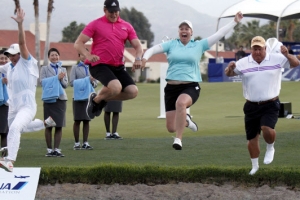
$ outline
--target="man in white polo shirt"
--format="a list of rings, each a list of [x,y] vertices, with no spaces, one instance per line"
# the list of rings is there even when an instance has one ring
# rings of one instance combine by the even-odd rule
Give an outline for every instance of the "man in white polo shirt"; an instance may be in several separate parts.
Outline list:
[[[281,53],[266,53],[266,44],[265,39],[260,36],[255,36],[251,42],[251,55],[243,58],[236,62],[230,62],[225,70],[225,74],[228,76],[234,76],[239,75],[242,77],[243,89],[243,94],[246,100],[244,107],[246,136],[248,141],[248,150],[250,154],[252,165],[252,169],[249,174],[254,175],[259,168],[258,160],[260,152],[259,145],[259,139],[260,133],[262,130],[264,139],[267,144],[267,150],[264,159],[264,164],[270,164],[273,160],[275,151],[274,147],[275,137],[276,137],[275,126],[277,122],[280,108],[280,102],[278,97],[281,89],[281,79],[282,73],[281,69],[290,66],[291,68],[296,67],[300,64],[297,58],[289,53],[287,48],[285,46],[281,46]]]

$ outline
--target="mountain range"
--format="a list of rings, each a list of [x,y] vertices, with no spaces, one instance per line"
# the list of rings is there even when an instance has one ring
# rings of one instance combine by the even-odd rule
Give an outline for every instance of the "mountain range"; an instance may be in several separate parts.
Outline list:
[[[194,36],[206,37],[216,32],[217,18],[204,14],[200,13],[190,6],[184,5],[174,0],[127,0],[125,1],[119,0],[121,8],[127,7],[129,9],[133,7],[137,10],[143,13],[151,25],[151,30],[155,36],[153,45],[161,42],[163,37],[166,36],[170,38],[174,38],[178,36],[178,26],[181,21],[187,19],[193,23],[194,32]],[[60,0],[58,1],[54,1],[54,8],[51,19],[50,37],[50,41],[57,42],[61,40],[63,28],[69,25],[73,21],[77,21],[78,24],[82,23],[86,24],[91,21],[103,15],[103,1],[95,0]],[[16,29],[16,24],[9,16],[13,16],[14,6],[13,1],[8,1],[5,8],[1,7],[0,18],[1,29]],[[27,31],[30,23],[34,23],[34,14],[32,1],[21,1],[21,7],[25,10],[26,14],[24,26]],[[40,16],[40,22],[46,22],[47,8],[48,1],[44,0],[40,2],[40,10],[39,8]]]

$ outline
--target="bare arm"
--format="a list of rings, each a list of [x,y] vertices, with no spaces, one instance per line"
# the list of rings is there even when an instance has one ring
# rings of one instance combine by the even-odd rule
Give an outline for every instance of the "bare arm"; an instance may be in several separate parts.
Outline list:
[[[141,59],[142,57],[143,51],[142,46],[139,39],[134,39],[130,41],[131,43],[131,44],[135,50],[136,52],[136,58],[133,64],[132,71],[135,71],[135,69],[139,69],[141,67],[142,63]]]
[[[92,55],[89,51],[86,50],[85,43],[89,41],[91,38],[86,35],[82,33],[78,36],[78,37],[74,44],[74,48],[78,51],[78,53],[85,56],[87,60],[88,59],[91,62],[95,62],[101,59],[100,58],[100,57],[96,55]]]
[[[234,26],[242,20],[243,16],[241,12],[238,12],[235,16],[234,21],[231,22],[220,29],[214,34],[210,36],[207,38],[208,42],[208,45],[211,46],[217,42],[223,37],[231,30],[235,27]]]
[[[236,65],[234,61],[231,61],[225,69],[225,72],[226,76],[230,77],[238,75],[234,72],[234,70],[236,67]]]
[[[29,59],[28,58],[30,54],[27,48],[25,38],[25,34],[23,26],[24,16],[25,18],[25,11],[24,13],[23,9],[17,9],[16,16],[17,17],[10,17],[13,19],[17,22],[18,26],[18,42],[19,44],[21,57],[25,59]]]
[[[298,59],[294,55],[290,54],[289,55],[288,49],[284,46],[282,44],[281,48],[281,52],[288,60],[290,64],[290,68],[294,68],[300,65],[300,63]]]

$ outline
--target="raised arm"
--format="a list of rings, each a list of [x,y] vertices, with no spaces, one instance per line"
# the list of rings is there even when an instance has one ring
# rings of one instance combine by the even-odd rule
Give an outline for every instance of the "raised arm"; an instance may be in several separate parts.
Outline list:
[[[241,21],[243,17],[243,14],[239,11],[235,16],[234,20],[226,25],[220,29],[215,33],[207,38],[208,42],[208,44],[210,47],[217,42],[226,35],[229,31],[233,29],[235,25]]]
[[[21,57],[25,59],[28,59],[30,54],[27,48],[25,38],[25,34],[23,26],[24,16],[25,18],[25,13],[22,8],[18,9],[17,8],[16,17],[10,17],[13,19],[17,22],[18,26],[18,42],[19,44]]]
[[[294,55],[290,54],[289,53],[288,49],[284,46],[282,44],[281,48],[281,52],[288,60],[290,64],[290,68],[294,68],[300,65],[300,63],[298,59]]]

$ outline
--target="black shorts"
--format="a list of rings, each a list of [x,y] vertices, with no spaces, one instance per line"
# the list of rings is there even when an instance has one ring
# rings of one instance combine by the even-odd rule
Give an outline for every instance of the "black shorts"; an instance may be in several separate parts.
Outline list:
[[[277,122],[280,108],[280,102],[278,98],[277,100],[263,104],[259,105],[255,103],[247,102],[244,104],[244,108],[243,108],[245,116],[245,120],[244,118],[245,123],[246,135],[247,140],[250,140],[256,137],[257,134],[260,134],[261,130],[261,126],[266,126],[271,128],[274,129]]]
[[[107,87],[108,83],[113,80],[118,79],[120,82],[122,86],[122,92],[127,86],[131,85],[135,85],[135,83],[129,74],[127,73],[124,65],[118,66],[117,67],[108,65],[106,64],[99,64],[95,66],[93,66],[89,68],[91,76],[92,76],[99,81],[105,86]]]
[[[165,109],[166,113],[168,111],[176,110],[176,103],[177,99],[181,94],[185,94],[189,95],[192,99],[192,104],[194,104],[197,100],[199,97],[201,88],[200,87],[199,83],[195,82],[192,83],[175,85],[167,84],[165,88],[164,89],[165,97],[164,95],[165,105]]]

